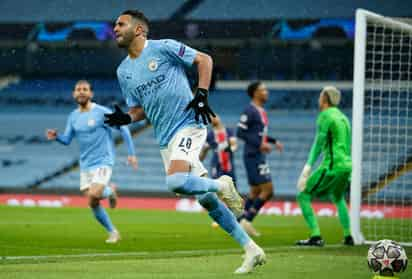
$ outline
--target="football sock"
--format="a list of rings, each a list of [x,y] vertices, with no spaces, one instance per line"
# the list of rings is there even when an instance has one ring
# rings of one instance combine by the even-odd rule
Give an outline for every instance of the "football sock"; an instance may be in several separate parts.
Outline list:
[[[348,211],[345,199],[343,197],[337,200],[333,200],[337,208],[338,213],[338,217],[343,229],[344,236],[346,237],[351,235],[350,224],[350,220]]]
[[[200,204],[208,211],[209,215],[213,220],[219,224],[221,228],[231,235],[240,246],[243,247],[248,244],[251,239],[239,224],[233,214],[224,204],[217,196],[215,193],[207,193],[197,197]]]
[[[297,197],[297,200],[299,204],[302,211],[303,216],[311,232],[311,236],[320,236],[320,229],[315,215],[311,204],[311,199],[312,199],[311,195],[303,192],[300,192]]]
[[[238,217],[238,221],[239,221],[246,218],[246,214],[252,205],[254,200],[249,197],[247,197],[245,201],[245,205],[243,214],[242,215]]]
[[[166,183],[169,189],[174,192],[179,194],[194,195],[203,194],[209,192],[217,192],[220,186],[220,185],[216,180],[204,177],[200,177],[189,173],[175,173],[166,177]]]
[[[258,197],[253,202],[253,203],[247,211],[245,211],[244,216],[248,221],[252,222],[253,220],[256,216],[265,203],[266,201]]]
[[[99,205],[96,207],[92,208],[94,215],[98,222],[110,233],[114,231],[115,229],[110,219],[110,218],[104,208],[100,205]]]

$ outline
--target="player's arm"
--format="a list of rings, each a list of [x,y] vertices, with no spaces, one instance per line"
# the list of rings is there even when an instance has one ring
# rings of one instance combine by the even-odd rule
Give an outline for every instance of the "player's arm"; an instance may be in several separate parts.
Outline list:
[[[132,166],[136,170],[138,166],[137,162],[137,158],[135,154],[135,150],[131,134],[129,128],[126,126],[121,126],[120,129],[121,136],[122,136],[127,146],[128,152],[128,156],[127,161],[128,159],[128,164]]]
[[[65,145],[69,145],[71,142],[73,138],[74,134],[74,130],[71,123],[71,116],[69,116],[69,117],[66,124],[65,132],[62,134],[58,134],[57,130],[55,129],[48,129],[46,132],[46,136],[48,140],[55,140],[60,143]]]
[[[250,112],[246,111],[241,115],[240,120],[237,126],[237,131],[236,133],[238,138],[242,139],[247,144],[255,146],[256,148],[260,148],[261,144],[261,137],[250,131],[251,116],[252,117],[253,116]]]
[[[208,55],[204,53],[198,51],[196,55],[193,63],[197,66],[199,80],[197,89],[195,93],[194,99],[187,105],[186,110],[193,109],[195,113],[195,120],[199,122],[199,116],[201,116],[204,124],[206,125],[211,122],[211,118],[216,116],[209,106],[208,101],[208,92],[212,76],[213,62],[212,58]]]
[[[297,187],[299,191],[303,191],[306,186],[306,182],[310,175],[312,167],[319,157],[323,145],[326,143],[329,126],[327,119],[319,115],[317,122],[317,130],[315,138],[310,151],[308,159],[304,167],[298,180]]]
[[[215,115],[208,104],[208,92],[211,80],[213,65],[213,61],[210,56],[174,40],[164,40],[164,44],[162,50],[162,52],[176,64],[186,67],[190,67],[194,64],[197,66],[199,81],[193,100],[186,106],[186,111],[192,109],[195,113],[195,120],[199,121],[200,116],[205,125],[211,122],[211,117]]]
[[[229,146],[231,152],[235,152],[237,149],[238,148],[237,139],[233,130],[229,128],[230,129],[227,129],[228,138]]]
[[[326,142],[329,128],[329,124],[326,118],[322,117],[319,117],[317,123],[317,130],[314,142],[313,143],[308,157],[307,164],[311,167],[313,166],[319,157],[319,156],[321,152],[322,148]]]
[[[198,88],[208,90],[210,86],[211,78],[212,76],[213,62],[212,58],[209,55],[199,51],[198,50],[194,60],[194,63],[197,67],[199,79],[198,84]]]
[[[145,114],[142,107],[131,107],[128,112],[123,112],[121,108],[116,104],[114,107],[114,112],[112,113],[107,113],[104,115],[105,119],[104,123],[108,124],[110,126],[121,126],[130,124],[130,123],[139,121],[145,119]]]
[[[206,157],[208,153],[208,152],[210,149],[210,145],[206,143],[202,148],[199,156],[200,161],[203,161]]]
[[[230,137],[229,139],[229,143],[231,152],[235,152],[237,150],[238,146],[236,137]]]
[[[117,76],[122,93],[125,99],[126,103],[130,110],[127,113],[123,112],[119,106],[117,105],[114,106],[114,113],[105,113],[105,120],[104,122],[110,126],[121,126],[130,124],[130,123],[139,121],[145,119],[145,114],[140,102],[136,96],[132,92],[132,90],[128,84],[123,74],[118,69]]]
[[[142,107],[130,107],[128,113],[129,114],[131,118],[131,122],[137,122],[145,119],[146,117],[146,116]]]
[[[269,136],[267,136],[267,141],[270,143],[275,145],[276,149],[280,152],[282,152],[284,147],[282,143],[277,139],[273,137]]]

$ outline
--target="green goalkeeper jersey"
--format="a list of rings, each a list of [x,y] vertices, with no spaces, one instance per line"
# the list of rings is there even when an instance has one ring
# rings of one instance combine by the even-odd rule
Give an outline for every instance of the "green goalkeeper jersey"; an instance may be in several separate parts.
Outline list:
[[[317,121],[317,133],[309,155],[308,163],[311,167],[316,162],[321,152],[323,155],[323,159],[320,167],[326,168],[330,170],[351,170],[352,165],[351,162],[351,132],[350,123],[347,117],[336,107],[330,107],[319,114]]]

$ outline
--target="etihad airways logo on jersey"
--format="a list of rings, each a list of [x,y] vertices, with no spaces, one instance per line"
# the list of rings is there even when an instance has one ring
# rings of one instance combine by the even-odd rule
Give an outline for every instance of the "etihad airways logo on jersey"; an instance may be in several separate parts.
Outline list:
[[[135,88],[135,93],[141,97],[144,97],[156,91],[161,87],[161,83],[166,79],[165,75],[162,74],[157,76],[151,80],[139,85]]]

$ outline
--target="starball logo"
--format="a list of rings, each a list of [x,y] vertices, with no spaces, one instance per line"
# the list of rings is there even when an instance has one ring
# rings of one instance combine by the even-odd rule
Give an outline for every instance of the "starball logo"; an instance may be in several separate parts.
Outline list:
[[[161,86],[162,82],[166,79],[165,75],[161,74],[150,80],[137,86],[134,91],[135,91],[135,94],[141,97],[145,97],[150,94],[158,90]]]

